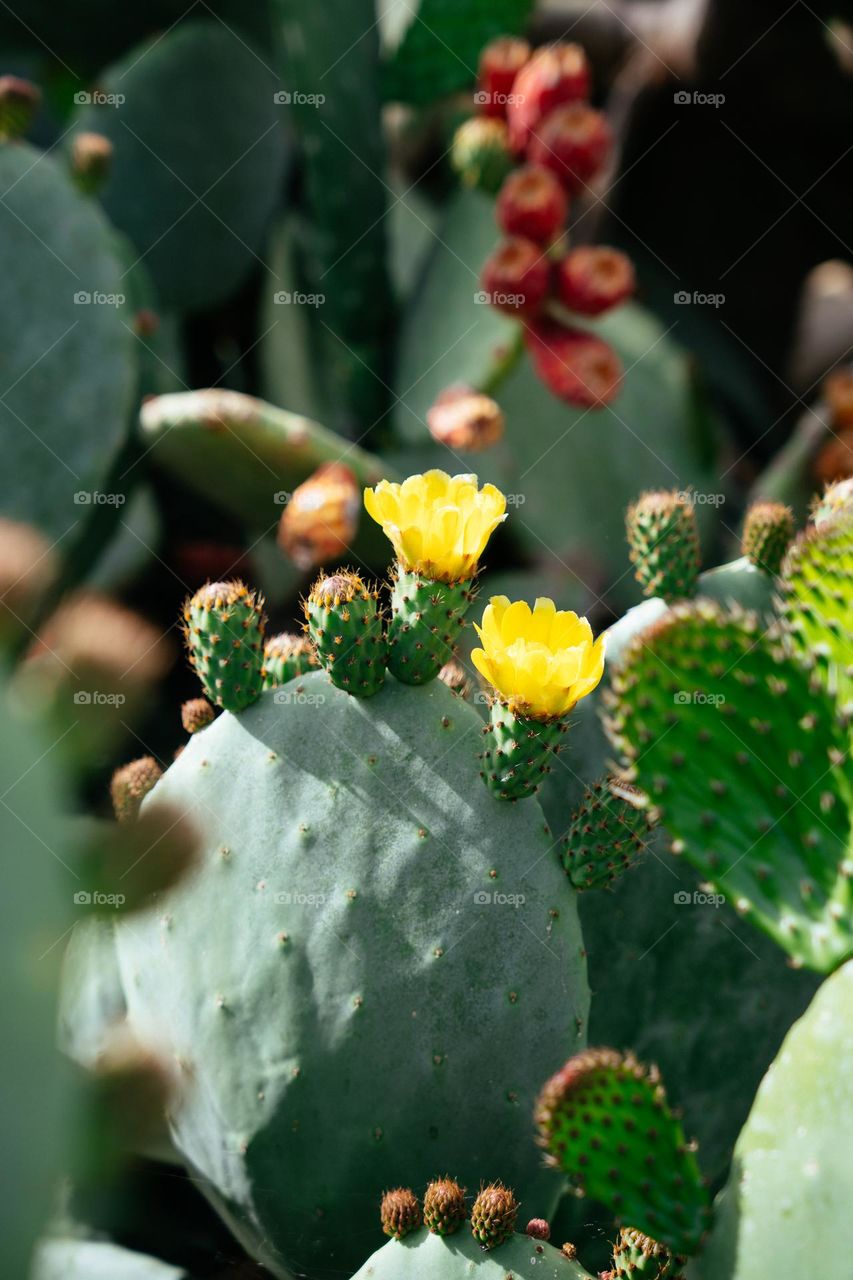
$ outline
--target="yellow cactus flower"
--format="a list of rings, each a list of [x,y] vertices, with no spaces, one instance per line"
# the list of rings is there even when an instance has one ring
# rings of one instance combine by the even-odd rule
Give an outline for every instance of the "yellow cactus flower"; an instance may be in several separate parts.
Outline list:
[[[511,602],[506,596],[493,596],[484,612],[481,625],[474,624],[483,647],[472,651],[471,656],[475,666],[515,714],[542,720],[555,719],[568,713],[580,699],[593,691],[600,681],[604,667],[604,637],[594,641],[589,621],[570,611],[558,611],[549,598],[537,598],[533,611],[525,601]]]
[[[404,569],[439,581],[452,582],[468,579],[475,573],[478,562],[493,531],[505,518],[506,498],[500,491],[489,483],[478,489],[477,476],[470,474],[451,476],[440,470],[432,470],[420,475],[411,476],[401,484],[382,481],[364,492],[365,507],[370,516],[380,524],[393,546],[399,562]]]

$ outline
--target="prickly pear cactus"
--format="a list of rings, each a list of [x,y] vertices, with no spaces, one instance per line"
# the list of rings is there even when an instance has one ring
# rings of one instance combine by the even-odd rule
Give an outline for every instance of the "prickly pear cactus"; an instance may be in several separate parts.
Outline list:
[[[390,1241],[370,1257],[352,1280],[474,1280],[546,1280],[592,1280],[588,1272],[575,1260],[545,1241],[515,1234],[493,1250],[485,1251],[466,1228],[446,1239],[423,1228],[403,1239]]]
[[[175,1144],[243,1242],[276,1276],[338,1274],[365,1258],[378,1197],[389,1186],[426,1183],[439,1160],[465,1185],[475,1185],[483,1168],[500,1168],[525,1203],[547,1213],[561,1183],[542,1167],[530,1137],[530,1113],[539,1084],[584,1037],[588,995],[574,897],[535,799],[514,806],[496,801],[479,781],[476,748],[482,720],[439,680],[415,689],[388,679],[372,698],[354,698],[316,671],[293,682],[300,695],[285,707],[272,689],[241,714],[225,713],[190,741],[143,806],[164,800],[189,809],[206,836],[202,864],[194,876],[126,927],[119,923],[117,945],[130,1027],[142,1043],[158,1045],[178,1062],[183,1088],[170,1120]]]

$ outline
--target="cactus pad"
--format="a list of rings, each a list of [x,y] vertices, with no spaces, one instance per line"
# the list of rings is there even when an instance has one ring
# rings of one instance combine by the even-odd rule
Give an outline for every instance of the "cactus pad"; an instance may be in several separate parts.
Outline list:
[[[635,567],[635,576],[648,597],[660,596],[667,601],[691,597],[695,594],[700,564],[695,510],[688,497],[675,491],[647,492],[629,508],[626,518],[626,526],[631,562]]]
[[[588,1280],[592,1279],[579,1263],[543,1240],[532,1240],[525,1235],[515,1234],[493,1249],[484,1250],[469,1232],[459,1232],[447,1240],[423,1229],[400,1242],[392,1240],[372,1255],[355,1275],[352,1280],[509,1280]]]
[[[853,783],[846,765],[850,734],[831,698],[801,665],[788,659],[781,643],[765,638],[754,615],[723,611],[708,601],[679,605],[635,640],[614,680],[612,734],[634,767],[637,783],[647,792],[681,851],[741,914],[773,937],[797,963],[828,972],[853,951],[853,866],[850,847],[850,814],[853,807]]]
[[[647,797],[624,779],[608,778],[597,782],[587,789],[579,807],[574,814],[563,848],[564,865],[571,881],[578,891],[605,887],[630,867],[643,850],[650,826]]]
[[[409,684],[423,684],[435,678],[446,663],[452,658],[454,646],[464,625],[464,616],[475,595],[472,580],[450,583],[432,580],[397,566],[391,597],[391,617],[388,629],[388,667],[397,679]]]
[[[594,1049],[577,1054],[543,1087],[536,1105],[535,1118],[541,1145],[546,1149],[550,1162],[567,1173],[579,1192],[607,1205],[617,1216],[680,1251],[695,1252],[708,1221],[707,1196],[693,1151],[686,1143],[679,1119],[669,1106],[657,1069],[644,1067],[631,1055],[622,1055],[611,1049]]]
[[[844,703],[853,701],[853,555],[853,511],[842,510],[818,527],[811,527],[794,542],[785,561],[780,582],[782,612],[794,649],[807,658],[813,655],[822,679]]]
[[[371,697],[383,686],[387,651],[382,628],[382,620],[375,592],[368,589],[358,575],[352,571],[340,570],[331,576],[321,576],[313,586],[304,606],[308,630],[320,661],[337,687],[360,697]]]
[[[262,612],[263,602],[238,581],[206,584],[184,605],[184,629],[191,662],[209,699],[217,705],[229,710],[242,710],[256,700],[262,688],[262,656],[264,625]]]

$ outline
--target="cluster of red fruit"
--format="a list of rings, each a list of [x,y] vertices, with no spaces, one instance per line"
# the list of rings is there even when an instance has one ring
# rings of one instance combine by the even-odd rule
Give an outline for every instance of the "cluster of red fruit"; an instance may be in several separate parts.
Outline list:
[[[480,282],[488,302],[523,321],[526,344],[537,374],[554,394],[574,405],[593,406],[609,403],[618,393],[623,375],[619,358],[606,341],[572,324],[572,316],[597,317],[633,294],[635,282],[631,261],[618,250],[594,245],[566,249],[566,225],[570,203],[602,168],[611,149],[611,133],[604,114],[589,106],[590,70],[583,48],[563,42],[533,52],[525,40],[507,37],[492,41],[481,53],[476,101],[481,115],[505,123],[507,146],[516,166],[507,176],[497,196],[496,217],[505,238],[484,264]]]

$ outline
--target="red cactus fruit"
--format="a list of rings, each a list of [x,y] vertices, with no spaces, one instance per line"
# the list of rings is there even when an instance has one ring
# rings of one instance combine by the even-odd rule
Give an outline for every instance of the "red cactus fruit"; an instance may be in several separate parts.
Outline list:
[[[622,369],[620,360],[608,343],[590,333],[565,327],[553,321],[540,321],[525,328],[525,341],[537,375],[557,397],[573,405],[588,407],[601,407],[615,399],[621,387]]]
[[[475,95],[475,103],[482,115],[505,119],[507,112],[507,107],[517,74],[530,58],[531,50],[527,40],[514,37],[500,37],[487,44],[480,53],[477,91]]]
[[[516,236],[503,241],[485,262],[481,274],[482,293],[479,299],[510,315],[527,316],[535,313],[543,301],[549,289],[551,271],[550,264],[539,246],[531,240]]]
[[[516,152],[523,152],[531,135],[549,113],[561,105],[586,100],[590,89],[590,72],[585,52],[578,44],[561,43],[544,47],[536,52],[519,71],[514,81],[507,109],[511,145]]]
[[[557,265],[557,295],[566,307],[577,313],[590,316],[598,315],[618,305],[633,294],[636,283],[634,270],[630,259],[623,253],[610,248],[598,246],[583,246],[570,251]]]
[[[568,199],[557,177],[548,169],[540,166],[526,165],[512,172],[506,179],[498,195],[496,206],[496,218],[501,229],[509,236],[521,236],[541,244],[550,244],[564,228],[568,209]]]
[[[609,156],[612,144],[612,133],[605,115],[584,103],[573,103],[556,109],[543,119],[532,131],[526,156],[530,162],[551,169],[570,193],[578,193],[601,170]]]

